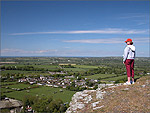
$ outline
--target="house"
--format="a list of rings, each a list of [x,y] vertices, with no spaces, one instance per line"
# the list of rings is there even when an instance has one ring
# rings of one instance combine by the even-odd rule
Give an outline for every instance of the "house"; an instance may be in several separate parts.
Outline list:
[[[40,79],[43,80],[46,78],[44,76],[40,76]]]
[[[47,83],[50,83],[50,81],[47,81]]]
[[[60,86],[54,85],[55,88],[58,87]]]
[[[21,79],[19,79],[18,82],[26,82],[28,80],[24,78]]]
[[[41,83],[37,83],[37,85],[44,85]]]
[[[54,85],[50,84],[46,84],[46,86],[48,86],[52,87]]]
[[[66,86],[61,87],[64,88],[66,88]]]
[[[70,75],[72,76],[65,76],[65,78],[74,78],[74,75]]]
[[[5,99],[0,101],[0,109],[9,109],[10,111],[10,113],[20,113],[22,111],[23,107],[23,103],[21,101],[13,99],[7,98]]]
[[[34,82],[30,81],[29,83],[32,85],[33,84],[37,82]]]
[[[32,107],[29,106],[25,109],[29,112],[32,112]]]
[[[98,82],[100,80],[94,80],[94,82]]]

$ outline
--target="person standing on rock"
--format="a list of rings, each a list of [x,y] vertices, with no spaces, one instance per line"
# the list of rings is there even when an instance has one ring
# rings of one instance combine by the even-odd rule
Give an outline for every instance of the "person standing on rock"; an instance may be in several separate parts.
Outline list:
[[[133,44],[132,39],[127,39],[125,42],[127,45],[125,49],[124,50],[123,60],[123,64],[125,64],[126,68],[128,81],[125,83],[123,84],[126,85],[130,85],[131,84],[130,77],[132,77],[132,84],[134,84],[134,66],[135,52],[135,46],[133,46]]]

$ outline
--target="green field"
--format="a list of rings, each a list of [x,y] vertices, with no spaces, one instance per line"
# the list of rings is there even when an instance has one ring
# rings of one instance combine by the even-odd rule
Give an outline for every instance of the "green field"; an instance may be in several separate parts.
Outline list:
[[[49,97],[51,96],[55,99],[62,99],[64,103],[65,102],[70,102],[71,98],[75,92],[76,91],[69,91],[65,89],[59,88],[54,88],[45,86],[41,86],[38,88],[30,89],[28,93],[27,90],[18,91],[14,91],[9,93],[4,93],[5,95],[12,98],[12,97],[19,100],[23,100],[24,96],[27,95],[31,95],[36,96],[36,95],[40,96],[44,96]],[[15,85],[16,88],[18,88],[22,85],[18,84],[16,85]],[[64,91],[62,92],[58,91],[61,89]],[[11,86],[13,87],[15,86],[14,85]],[[23,87],[25,87],[24,85]],[[54,93],[55,91],[55,95]]]
[[[1,92],[12,91],[14,90],[11,89],[1,88],[1,90],[0,88]]]
[[[40,96],[44,96],[48,97],[52,96],[55,99],[59,99],[59,98],[63,100],[65,102],[70,102],[72,96],[75,92],[76,91],[71,91],[61,88],[54,88],[46,86],[39,86],[38,88],[28,89],[29,90],[16,91],[12,89],[6,89],[6,87],[13,88],[21,88],[19,89],[27,88],[35,86],[38,86],[35,84],[33,85],[21,83],[13,82],[1,82],[1,85],[8,84],[13,84],[11,85],[6,85],[1,87],[1,91],[3,94],[9,97],[14,98],[19,100],[23,100],[24,96],[27,95],[31,95],[36,96],[36,95]],[[13,91],[8,93],[4,93],[2,92],[6,92],[7,91]],[[60,92],[60,89],[64,90],[62,91],[64,92]],[[55,91],[55,95],[54,93]]]
[[[6,71],[2,71],[1,74],[8,74],[6,73],[13,74],[17,74],[17,73],[25,75],[47,75],[49,73],[47,72],[48,73],[43,73],[40,71],[28,71],[14,70],[4,70]]]
[[[1,82],[1,85],[8,84],[16,84],[18,82]]]
[[[115,81],[119,79],[122,79],[127,77],[127,75],[122,75],[118,76],[114,74],[94,74],[96,75],[84,76],[83,75],[84,78],[95,79],[101,78],[101,80],[108,81]],[[136,76],[135,74],[135,79],[139,77],[140,76]],[[109,78],[106,77],[111,77]]]
[[[94,66],[84,65],[75,65],[74,67],[86,69],[98,68],[98,66]]]
[[[41,68],[54,70],[60,68],[56,65],[30,65],[36,67],[37,68]]]
[[[4,70],[6,71],[1,71],[2,76],[3,75],[8,73],[11,74],[17,74],[18,73],[26,75],[35,75],[35,74],[39,75],[43,74],[41,75],[47,75],[48,73],[46,70],[44,73],[41,71],[30,71],[16,70]],[[28,66],[33,66],[35,68],[42,68],[46,69],[53,70],[59,69],[59,66],[57,65],[30,65]],[[17,64],[5,64],[5,66],[13,66],[22,67],[27,65]]]
[[[49,69],[53,69],[51,70],[56,69],[60,68],[59,67],[58,65],[30,65],[16,64],[5,64],[5,66],[15,66],[19,67],[28,66],[32,66],[36,68],[40,68]]]
[[[64,68],[65,71],[72,72],[84,72],[89,69],[76,68]]]
[[[19,73],[22,74],[20,73],[25,74],[31,74],[33,72],[31,71],[27,71],[15,70],[4,70],[6,71],[1,71],[1,74],[5,74],[9,73],[12,74]],[[34,71],[34,73],[35,73],[35,72]]]
[[[7,85],[8,87],[13,88],[20,88],[21,89],[34,86],[36,85],[33,85],[21,83],[17,84],[11,85]]]
[[[28,88],[34,86],[34,85],[27,84],[15,82],[9,82],[12,81],[17,81],[19,77],[27,77],[27,75],[31,75],[31,78],[34,77],[41,75],[50,75],[47,70],[47,69],[51,71],[56,70],[56,71],[61,68],[58,64],[77,64],[72,66],[74,66],[74,68],[66,68],[62,66],[64,70],[64,72],[68,72],[67,76],[73,75],[76,77],[74,78],[70,78],[73,80],[77,80],[76,76],[81,75],[81,78],[98,79],[100,79],[100,82],[109,83],[113,83],[110,81],[118,81],[125,82],[127,78],[127,75],[123,75],[126,70],[124,65],[122,63],[122,57],[94,57],[84,58],[76,57],[78,58],[72,57],[9,57],[7,58],[1,58],[2,63],[3,62],[18,62],[15,64],[9,64],[3,63],[2,66],[15,66],[19,67],[32,66],[34,67],[34,69],[30,71],[21,71],[26,69],[18,70],[8,70],[2,69],[5,71],[1,71],[3,81],[8,81],[6,82],[1,82],[1,92],[5,95],[16,99],[23,100],[24,96],[27,95],[32,95],[37,96],[35,95],[50,97],[48,96],[53,96],[54,100],[55,99],[61,98],[64,102],[70,101],[72,96],[75,92],[76,91],[70,91],[65,89],[61,89],[64,91],[62,92],[59,91],[61,88],[55,88],[43,86],[39,86],[38,88],[27,89],[29,90],[23,88]],[[135,63],[135,78],[139,78],[140,76],[145,75],[144,73],[149,73],[150,71],[150,62],[149,64],[150,59],[145,57],[143,58],[138,58]],[[99,67],[104,67],[99,70],[103,70],[100,73],[116,73],[114,74],[94,74],[99,72],[95,69]],[[20,91],[16,91],[16,89],[8,89],[11,88],[16,88],[23,89]],[[35,71],[36,68],[40,70],[41,71]],[[46,69],[44,70],[40,69],[42,68]],[[14,79],[10,77],[14,76]],[[10,69],[12,68],[8,68],[6,69]],[[139,73],[143,73],[143,74],[139,74]],[[116,75],[118,74],[119,76]],[[8,92],[11,91],[13,92]]]
[[[95,79],[101,78],[104,79],[102,78],[117,76],[114,74],[94,74],[96,75],[84,76],[83,75],[84,78]]]
[[[75,72],[85,72],[89,70],[89,69],[98,68],[98,66],[94,66],[84,65],[75,65],[74,67],[76,68],[64,68],[65,71],[77,73]]]
[[[111,81],[115,81],[119,79],[127,78],[127,75],[123,75],[121,76],[115,77],[103,79],[101,80]],[[140,77],[135,75],[134,79],[135,77],[135,79]]]

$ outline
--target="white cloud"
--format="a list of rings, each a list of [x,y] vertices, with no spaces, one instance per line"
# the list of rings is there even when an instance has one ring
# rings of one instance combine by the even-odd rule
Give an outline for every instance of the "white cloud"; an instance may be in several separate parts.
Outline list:
[[[63,42],[71,42],[84,43],[122,43],[122,41],[110,39],[85,39],[81,40],[66,40]]]
[[[149,42],[150,37],[137,37],[139,38],[134,38],[134,41],[137,42]]]
[[[7,49],[2,49],[1,51],[2,55],[4,53],[10,53],[23,54],[39,54],[53,52],[57,52],[57,50],[40,50],[32,51],[28,51],[20,49],[11,49],[5,48]]]
[[[149,25],[149,14],[145,13],[146,14],[142,13],[126,13],[128,14],[123,14],[119,17],[116,18],[120,20],[121,19],[122,21],[122,18],[125,22],[125,20],[129,21],[129,20],[133,22],[134,22],[134,24],[138,26],[145,25]]]
[[[65,40],[62,42],[66,42],[77,43],[112,43],[110,44],[117,43],[124,43],[125,39],[121,38],[110,38],[108,39],[88,39],[74,40]],[[135,38],[134,37],[133,42],[148,42],[149,40],[149,38]]]
[[[114,28],[106,28],[108,29],[94,30],[82,30],[68,31],[60,31],[46,32],[33,32],[19,33],[13,33],[8,35],[28,35],[43,34],[85,34],[89,33],[98,34],[143,34],[148,33],[148,30],[137,30],[135,29],[129,30]]]
[[[147,18],[148,20],[149,14],[144,13],[146,14],[140,13],[126,13],[128,14],[124,14],[117,19],[132,19],[143,18]]]

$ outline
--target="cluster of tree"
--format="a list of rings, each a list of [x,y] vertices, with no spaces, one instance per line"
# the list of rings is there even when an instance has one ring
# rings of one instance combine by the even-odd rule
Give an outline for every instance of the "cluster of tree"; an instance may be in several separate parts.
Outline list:
[[[88,89],[87,87],[77,86],[76,87],[75,82],[72,82],[70,86],[69,85],[65,88],[68,90],[73,91],[82,91]],[[97,84],[90,81],[88,80],[90,79],[86,80],[86,85],[90,87],[95,87],[92,89],[97,89],[98,87],[98,85]],[[99,83],[100,83],[100,82],[99,81]]]
[[[88,80],[87,79],[86,84],[87,86],[91,87],[95,84],[94,83]]]
[[[77,67],[70,65],[72,64],[67,64],[69,65],[63,65],[60,67],[67,68],[75,68]]]
[[[69,85],[65,88],[68,90],[73,91],[82,91],[86,89],[86,87],[76,86],[75,87],[75,82],[72,82],[70,86]]]
[[[5,99],[6,95],[5,95],[1,92],[0,100],[1,100]]]
[[[24,74],[22,73],[11,73],[11,75],[8,71],[8,73],[3,73],[1,79],[2,83],[4,81],[15,81],[19,79],[24,77]]]
[[[48,71],[53,72],[60,72],[65,70],[58,68],[60,69],[51,69],[53,70],[49,69],[48,70]]]
[[[53,74],[55,75],[50,75],[50,76],[55,78],[64,77],[67,75],[65,74]]]
[[[1,69],[10,70],[16,70],[29,71],[48,71],[48,69],[42,68],[37,68],[36,66],[36,68],[32,66],[2,66]]]
[[[71,86],[67,86],[66,89],[72,91],[82,91],[88,89],[86,87],[76,86],[77,87]]]
[[[99,68],[91,69],[89,70],[84,73],[85,77],[86,76],[97,74],[124,74],[125,70],[120,68],[119,69],[117,68],[118,69],[111,67],[113,68],[107,67],[97,67]]]
[[[86,80],[86,85],[90,87],[93,87],[93,89],[97,89],[98,88],[98,84],[101,84],[101,81],[95,82],[94,82],[89,79]]]
[[[52,113],[61,113],[65,112],[68,106],[68,104],[64,104],[62,100],[59,99],[55,100],[51,97],[43,97],[45,96],[41,97],[28,95],[26,95],[23,100],[24,110],[22,111],[27,112],[26,107],[27,109],[27,106],[33,107],[31,108],[36,112],[41,113],[39,112],[43,113],[47,113],[45,112]]]
[[[40,68],[29,65],[25,66],[1,66],[1,69],[8,70],[15,70],[28,71],[44,71],[42,72],[47,71],[56,72],[60,72],[64,70],[62,69],[55,69],[53,70],[44,68]]]

